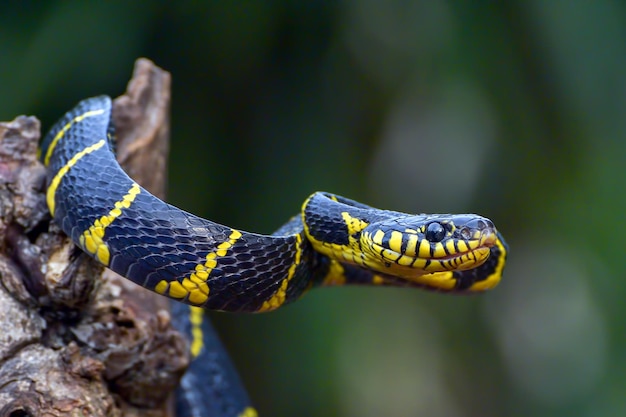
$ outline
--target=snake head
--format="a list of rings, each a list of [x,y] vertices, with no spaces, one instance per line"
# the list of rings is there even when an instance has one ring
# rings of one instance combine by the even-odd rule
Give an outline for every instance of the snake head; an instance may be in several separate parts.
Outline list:
[[[405,278],[446,271],[460,271],[478,267],[488,259],[491,247],[495,245],[498,239],[496,228],[490,220],[474,214],[464,214],[462,215],[403,216],[370,223],[361,231],[359,240],[363,253],[365,265],[386,274]]]

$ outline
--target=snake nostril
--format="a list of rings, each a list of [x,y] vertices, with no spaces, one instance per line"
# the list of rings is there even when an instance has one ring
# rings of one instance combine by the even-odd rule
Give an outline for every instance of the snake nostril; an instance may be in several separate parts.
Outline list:
[[[481,230],[485,229],[487,226],[485,222],[481,220],[478,220],[477,225],[478,229]]]

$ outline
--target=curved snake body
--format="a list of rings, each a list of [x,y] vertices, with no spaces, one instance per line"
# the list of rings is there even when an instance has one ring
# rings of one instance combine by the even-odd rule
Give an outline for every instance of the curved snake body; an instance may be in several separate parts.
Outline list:
[[[446,292],[475,292],[490,289],[499,282],[506,259],[507,247],[491,221],[478,215],[413,215],[374,208],[333,194],[315,193],[304,202],[301,212],[271,236],[242,231],[201,218],[166,203],[152,195],[136,183],[121,169],[114,156],[110,98],[101,96],[82,101],[51,129],[41,145],[41,159],[48,168],[47,202],[51,213],[64,232],[83,250],[105,266],[140,285],[158,293],[193,306],[216,310],[247,312],[269,311],[297,299],[310,288],[322,285],[360,284],[365,285],[414,286]]]

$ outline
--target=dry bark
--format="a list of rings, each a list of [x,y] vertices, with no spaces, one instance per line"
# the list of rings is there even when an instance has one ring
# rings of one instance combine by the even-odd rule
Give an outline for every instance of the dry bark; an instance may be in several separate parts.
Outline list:
[[[0,123],[0,284],[0,396],[0,417],[53,416],[172,416],[171,405],[166,401],[188,364],[187,343],[171,326],[167,301],[97,265],[91,259],[77,251],[75,247],[51,221],[45,203],[45,169],[36,158],[40,127],[37,118],[21,116],[9,123]],[[113,114],[117,132],[118,159],[135,180],[158,196],[164,196],[169,129],[170,75],[147,60],[139,59],[126,93],[115,100]]]

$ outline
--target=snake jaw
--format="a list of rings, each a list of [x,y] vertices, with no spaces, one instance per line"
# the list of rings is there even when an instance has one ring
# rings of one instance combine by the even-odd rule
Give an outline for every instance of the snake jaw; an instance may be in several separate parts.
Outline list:
[[[414,277],[432,273],[472,269],[479,266],[488,259],[491,249],[497,242],[497,232],[491,221],[476,215],[450,215],[433,217],[432,221],[424,221],[423,216],[418,227],[410,224],[411,217],[382,222],[372,225],[361,233],[360,246],[364,252],[363,261],[366,266],[384,273],[410,279]]]

